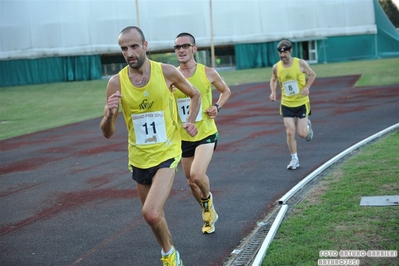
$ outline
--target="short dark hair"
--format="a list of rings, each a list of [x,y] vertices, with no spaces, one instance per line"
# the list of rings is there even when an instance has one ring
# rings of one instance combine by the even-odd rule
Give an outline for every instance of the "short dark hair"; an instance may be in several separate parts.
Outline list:
[[[292,47],[292,46],[291,42],[287,39],[284,39],[280,41],[277,46],[277,50],[281,52],[284,51],[290,51]]]
[[[120,33],[121,34],[127,32],[128,32],[133,29],[137,31],[140,35],[142,42],[143,45],[146,40],[145,41],[145,37],[144,34],[140,28],[136,26],[128,26],[124,28]]]
[[[175,39],[180,37],[189,36],[191,39],[192,44],[195,45],[196,43],[195,38],[192,34],[185,32],[181,32],[183,33],[178,34]]]

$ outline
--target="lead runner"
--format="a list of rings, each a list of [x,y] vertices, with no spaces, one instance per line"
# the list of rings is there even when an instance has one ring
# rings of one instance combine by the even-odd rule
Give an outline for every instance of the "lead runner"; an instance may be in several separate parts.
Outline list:
[[[106,91],[107,98],[103,118],[100,125],[104,137],[109,138],[114,134],[120,101],[122,111],[128,130],[128,146],[129,168],[132,172],[132,177],[136,182],[137,189],[142,205],[142,213],[145,220],[151,228],[155,237],[162,248],[161,252],[163,265],[171,266],[184,265],[178,252],[173,245],[172,238],[164,214],[164,205],[170,193],[178,164],[181,158],[181,139],[173,88],[178,88],[190,98],[190,108],[186,123],[182,125],[188,135],[194,136],[199,132],[194,124],[201,102],[200,92],[186,80],[182,74],[173,66],[152,61],[147,58],[148,43],[145,39],[144,35],[140,28],[131,26],[122,30],[118,38],[118,43],[128,65],[109,80]]]

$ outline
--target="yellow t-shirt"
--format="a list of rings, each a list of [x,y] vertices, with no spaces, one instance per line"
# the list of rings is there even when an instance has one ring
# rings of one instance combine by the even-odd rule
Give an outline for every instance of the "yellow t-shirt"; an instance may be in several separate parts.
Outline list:
[[[208,79],[205,72],[205,66],[202,64],[197,64],[196,71],[191,77],[186,79],[192,84],[200,91],[201,95],[201,106],[198,114],[196,120],[195,124],[198,130],[198,134],[196,136],[192,137],[188,134],[184,128],[180,127],[180,131],[182,140],[192,142],[202,140],[208,136],[217,133],[217,128],[214,119],[209,118],[205,111],[207,109],[212,106],[212,85]],[[175,93],[179,117],[179,120],[181,124],[185,122],[187,118],[189,108],[190,98],[182,92],[176,88]]]
[[[302,95],[302,90],[306,84],[306,78],[305,74],[300,71],[300,64],[298,58],[293,58],[294,60],[291,66],[287,68],[283,66],[282,61],[277,62],[277,75],[282,93],[281,104],[288,107],[296,107],[304,105],[309,103],[309,97],[306,95]]]
[[[143,87],[139,88],[135,87],[130,81],[128,73],[128,65],[119,72],[121,87],[121,106],[127,127],[128,135],[128,146],[129,164],[139,168],[146,169],[157,165],[169,159],[177,157],[181,155],[181,140],[177,118],[176,102],[173,94],[168,88],[164,78],[161,63],[150,61],[151,65],[151,74],[149,82]]]

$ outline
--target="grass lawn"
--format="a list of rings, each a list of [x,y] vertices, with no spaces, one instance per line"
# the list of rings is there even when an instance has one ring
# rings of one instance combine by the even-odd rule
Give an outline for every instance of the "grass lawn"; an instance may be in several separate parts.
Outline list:
[[[108,80],[94,80],[96,81],[72,82],[58,83],[24,86],[0,87],[0,140],[81,121],[102,116],[105,103],[105,90]],[[342,63],[320,64],[311,66],[319,77],[331,77],[357,74],[362,76],[356,86],[365,86],[395,84],[399,84],[399,57],[381,60],[357,61]],[[264,82],[268,85],[271,75],[271,68],[257,68],[259,69],[223,71],[219,73],[228,85],[258,82]]]
[[[363,251],[382,250],[399,252],[399,206],[360,206],[361,197],[367,196],[399,195],[399,158],[397,154],[399,139],[399,132],[395,132],[376,142],[360,149],[359,154],[345,161],[341,166],[318,183],[284,220],[267,252],[263,265],[317,265],[319,259],[357,259],[361,265],[399,265],[399,257],[371,257],[365,256],[359,257],[353,256],[345,257],[339,256],[335,257],[331,251],[341,252],[348,251]],[[360,264],[343,264],[347,265],[358,265]]]

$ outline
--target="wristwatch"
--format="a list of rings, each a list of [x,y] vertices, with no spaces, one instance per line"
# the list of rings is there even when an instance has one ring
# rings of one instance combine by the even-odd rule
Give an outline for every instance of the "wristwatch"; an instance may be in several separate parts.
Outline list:
[[[216,106],[218,112],[219,112],[221,108],[219,104],[215,103],[212,105]]]

